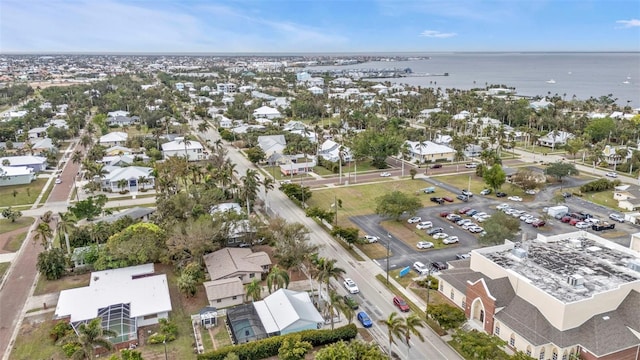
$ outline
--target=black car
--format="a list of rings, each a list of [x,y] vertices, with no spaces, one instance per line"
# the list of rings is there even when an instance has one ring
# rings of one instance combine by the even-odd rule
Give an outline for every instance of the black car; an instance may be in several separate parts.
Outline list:
[[[428,235],[433,235],[439,233],[441,233],[445,230],[441,227],[435,227],[437,228],[433,228],[428,231],[427,232]]]
[[[500,197],[506,197],[507,195],[506,193],[502,192],[496,192],[496,197],[502,198]]]
[[[442,168],[442,164],[433,164],[431,167],[432,169],[441,168]]]
[[[359,305],[357,301],[352,297],[348,295],[345,295],[344,298],[344,303],[348,306],[352,308],[353,310],[357,310],[359,307]]]
[[[563,192],[562,195],[565,199],[566,198],[572,197],[572,194],[567,192]]]
[[[442,262],[433,262],[432,261],[431,266],[434,270],[439,271],[446,270],[448,267],[446,263]]]
[[[430,201],[433,202],[440,204],[443,204],[445,200],[443,198],[439,197],[432,197],[431,196]]]

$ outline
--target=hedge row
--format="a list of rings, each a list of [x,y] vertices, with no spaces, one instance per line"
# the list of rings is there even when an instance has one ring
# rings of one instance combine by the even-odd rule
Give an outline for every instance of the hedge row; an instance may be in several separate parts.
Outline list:
[[[272,337],[261,340],[234,346],[228,346],[218,350],[203,354],[197,356],[198,360],[222,360],[226,357],[228,353],[232,352],[239,356],[239,360],[246,360],[263,359],[269,357],[278,355],[278,351],[284,339],[293,336],[300,336],[302,341],[309,341],[313,347],[333,343],[341,340],[348,341],[356,337],[357,333],[357,328],[354,323],[345,326],[331,330],[307,330],[290,334]]]

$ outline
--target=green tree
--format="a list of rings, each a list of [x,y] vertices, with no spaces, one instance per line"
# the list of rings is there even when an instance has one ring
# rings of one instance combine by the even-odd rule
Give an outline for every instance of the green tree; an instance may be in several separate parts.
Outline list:
[[[311,343],[307,341],[302,341],[301,336],[297,335],[292,335],[284,338],[280,347],[278,351],[278,359],[283,360],[303,360],[305,356],[313,347]]]
[[[250,298],[253,302],[262,300],[261,299],[262,286],[259,279],[254,279],[253,281],[245,285],[245,289],[246,299],[248,302]]]
[[[352,227],[345,228],[337,226],[331,231],[331,235],[338,237],[344,240],[350,247],[358,241],[359,229]]]
[[[403,329],[404,333],[404,338],[408,348],[407,351],[407,358],[411,358],[409,353],[411,348],[410,339],[411,341],[411,335],[417,336],[420,340],[420,341],[424,342],[424,337],[419,330],[420,328],[424,328],[425,324],[423,320],[416,314],[412,314],[404,319]]]
[[[547,166],[545,170],[545,174],[556,177],[561,184],[563,177],[569,176],[578,175],[579,173],[574,164],[562,162],[556,162]]]
[[[387,328],[389,344],[387,353],[388,353],[390,359],[391,359],[392,345],[396,343],[396,338],[400,339],[404,336],[406,331],[404,322],[402,318],[398,316],[398,313],[394,311],[390,314],[388,318],[383,320],[379,320],[379,323]]]
[[[496,336],[489,335],[483,332],[479,332],[475,330],[468,332],[459,329],[453,336],[453,341],[457,342],[462,353],[462,355],[472,359],[497,359],[495,360],[504,359],[506,355],[501,348],[503,346],[507,343]]]
[[[136,265],[154,262],[158,262],[166,260],[166,247],[165,243],[166,237],[165,233],[161,228],[154,224],[150,223],[137,223],[110,237],[105,248],[101,252],[99,257],[94,266],[101,270],[110,268]]]
[[[479,238],[479,242],[484,245],[495,245],[504,243],[505,239],[509,239],[513,240],[517,232],[520,232],[520,221],[516,218],[507,215],[501,212],[495,212],[484,224],[484,230],[487,233]]]
[[[606,139],[612,135],[616,130],[616,123],[611,117],[600,118],[592,119],[584,130],[584,131],[589,137],[593,143],[596,143]]]
[[[409,172],[412,180],[414,180],[416,175],[417,175],[417,171],[416,169],[412,167]]]
[[[353,153],[358,155],[358,157],[372,157],[372,165],[380,169],[387,167],[386,161],[387,157],[398,154],[404,141],[402,136],[391,131],[380,131],[376,129],[368,129],[356,135],[352,142],[353,147],[352,149]]]
[[[511,356],[509,360],[535,360],[535,358],[531,356],[530,356],[525,353],[521,351],[517,351]]]
[[[108,339],[108,337],[117,336],[116,332],[112,330],[102,328],[101,322],[101,318],[96,318],[87,323],[80,324],[77,329],[77,334],[74,332],[60,340],[60,344],[77,344],[78,346],[76,351],[71,355],[71,359],[93,359],[95,356],[95,347],[101,347],[107,350],[112,350],[114,346]]]
[[[270,294],[272,290],[277,290],[281,288],[287,288],[290,282],[290,278],[288,272],[277,265],[274,265],[270,270],[267,276],[267,286]]]
[[[579,137],[575,137],[575,138],[568,139],[565,146],[565,150],[573,157],[574,157],[574,164],[575,162],[575,157],[577,153],[584,149],[585,145],[584,141],[583,139]]]
[[[418,197],[409,195],[400,191],[393,191],[377,198],[376,199],[376,214],[386,217],[390,217],[398,221],[403,214],[408,213],[412,215],[416,213],[416,211],[422,207],[422,205]]]
[[[104,205],[106,204],[107,200],[106,196],[101,194],[97,196],[92,196],[84,200],[78,201],[75,205],[68,208],[68,210],[74,214],[77,220],[86,219],[90,221],[101,214],[103,210]]]
[[[71,254],[71,248],[69,240],[69,235],[75,228],[76,220],[74,214],[70,212],[60,213],[59,211],[58,216],[58,220],[56,228],[57,232],[64,237],[67,250],[67,253]]]
[[[64,253],[65,252],[58,248],[53,248],[55,249],[46,250],[38,254],[37,264],[37,268],[40,273],[48,280],[56,280],[61,278],[64,274],[66,270],[67,265],[66,258]]]
[[[506,179],[506,175],[500,164],[495,164],[483,172],[483,179],[487,185],[495,191],[496,191],[505,183]]]
[[[325,294],[329,294],[330,279],[337,279],[341,276],[347,272],[343,269],[336,266],[337,260],[333,259],[322,258],[318,258],[316,262],[317,269],[316,278],[320,283],[325,285]]]
[[[8,208],[3,209],[1,213],[1,214],[4,218],[8,219],[12,222],[14,222],[22,216],[21,212],[17,210],[14,210],[10,207],[6,207]]]
[[[33,236],[34,241],[40,241],[43,247],[47,250],[51,248],[51,245],[49,239],[53,236],[53,232],[51,228],[48,223],[44,222],[40,222],[36,228],[34,238]]]
[[[464,311],[463,311],[457,307],[444,303],[441,304],[431,305],[428,308],[428,315],[432,318],[437,322],[438,322],[439,326],[445,330],[457,328],[461,325],[466,321],[466,317]]]
[[[387,356],[381,352],[380,348],[375,344],[371,344],[358,340],[354,340],[348,343],[341,340],[335,343],[325,346],[316,352],[315,360],[336,360],[340,359],[359,360],[383,360],[387,358]]]
[[[124,349],[120,350],[119,354],[115,354],[110,357],[109,360],[143,360],[142,354],[138,351],[127,349]]]
[[[248,159],[253,163],[255,164],[263,161],[266,159],[266,155],[262,148],[256,146],[256,147],[251,148],[246,150],[246,154]]]

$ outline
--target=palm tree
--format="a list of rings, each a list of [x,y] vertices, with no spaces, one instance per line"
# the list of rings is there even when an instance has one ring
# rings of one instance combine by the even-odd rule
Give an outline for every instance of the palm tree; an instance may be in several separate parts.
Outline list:
[[[404,319],[404,337],[408,348],[407,351],[407,358],[410,358],[409,354],[411,347],[410,343],[410,339],[412,334],[417,336],[424,343],[424,336],[419,332],[418,328],[424,328],[425,324],[422,319],[418,315],[412,314]]]
[[[204,133],[210,129],[211,127],[211,126],[208,121],[205,120],[200,123],[199,123],[197,128],[199,132]]]
[[[260,283],[260,280],[256,279],[255,278],[252,282],[245,285],[245,291],[247,299],[246,300],[248,301],[250,297],[254,302],[256,301],[260,301],[261,299],[261,295],[262,287]]]
[[[243,185],[242,190],[243,193],[242,200],[245,201],[248,208],[248,210],[256,199],[260,183],[260,179],[257,170],[247,169],[245,175],[240,179]]]
[[[124,179],[119,179],[116,183],[117,187],[121,190],[119,191],[125,191],[123,190],[127,187],[128,181],[129,180]]]
[[[40,241],[43,247],[47,250],[50,250],[51,245],[48,239],[52,237],[53,233],[49,224],[45,222],[40,222],[35,230],[34,241]]]
[[[96,347],[102,347],[108,350],[112,350],[114,346],[107,338],[119,335],[114,330],[103,328],[101,324],[102,320],[101,318],[96,318],[87,323],[80,324],[75,332],[71,333],[60,340],[60,344],[75,344],[79,345],[76,351],[71,355],[70,359],[93,359],[95,356],[94,352]]]
[[[267,277],[267,285],[270,294],[272,291],[272,289],[275,290],[282,288],[288,288],[289,282],[290,282],[290,278],[288,273],[285,269],[281,269],[278,265],[275,265],[270,271]]]
[[[181,141],[184,145],[185,155],[185,160],[187,163],[188,165],[189,160],[188,147],[191,146],[191,138],[189,135],[185,135],[179,142],[180,143]]]
[[[146,188],[143,186],[148,183],[150,179],[143,175],[143,176],[138,177],[137,181],[138,189],[139,190]]]
[[[617,164],[625,162],[629,153],[629,149],[626,147],[621,147],[615,150],[615,152],[614,173],[616,170]]]
[[[274,189],[275,180],[273,178],[269,177],[265,177],[262,182],[263,188],[264,189],[265,199],[268,208],[268,192]]]
[[[89,134],[85,134],[81,137],[80,141],[80,145],[84,147],[85,148],[89,147],[93,142],[93,141],[90,135]]]
[[[90,232],[90,236],[93,241],[97,244],[104,243],[111,235],[110,225],[106,222],[100,221],[92,226]]]
[[[324,283],[326,286],[326,294],[329,294],[329,288],[330,280],[333,278],[337,279],[342,275],[346,273],[345,270],[339,267],[335,266],[337,260],[324,258],[318,258],[317,263],[318,271],[316,275],[316,279],[321,283]]]
[[[74,164],[78,164],[82,162],[83,156],[82,152],[78,150],[76,150],[72,155],[71,159]]]
[[[355,312],[351,305],[347,303],[344,297],[341,297],[341,301],[337,304],[338,309],[343,313],[348,322],[348,325],[352,323],[355,316]]]
[[[72,212],[68,212],[64,213],[59,212],[58,215],[59,218],[57,224],[56,229],[58,233],[63,235],[65,239],[65,243],[67,248],[67,251],[70,255],[71,251],[69,239],[69,233],[75,229],[75,225],[77,221],[76,217]]]
[[[329,316],[331,320],[331,330],[334,330],[334,315],[335,309],[340,309],[340,305],[343,301],[343,297],[338,294],[335,290],[331,289],[329,292],[328,297],[328,307],[326,308],[327,312],[327,316]]]
[[[386,326],[388,331],[389,343],[388,351],[389,359],[391,359],[391,350],[392,344],[395,344],[395,339],[404,337],[405,331],[405,326],[404,322],[402,318],[398,316],[398,313],[394,311],[390,314],[388,318],[384,320],[379,320],[379,323]]]

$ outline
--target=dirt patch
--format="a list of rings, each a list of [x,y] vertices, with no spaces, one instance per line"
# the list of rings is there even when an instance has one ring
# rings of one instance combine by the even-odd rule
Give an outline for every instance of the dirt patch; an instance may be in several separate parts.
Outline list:
[[[59,292],[63,290],[81,287],[88,286],[90,281],[90,272],[85,274],[77,275],[72,275],[66,276],[58,280],[47,280],[43,277],[40,277],[34,293],[34,295],[40,295]]]

